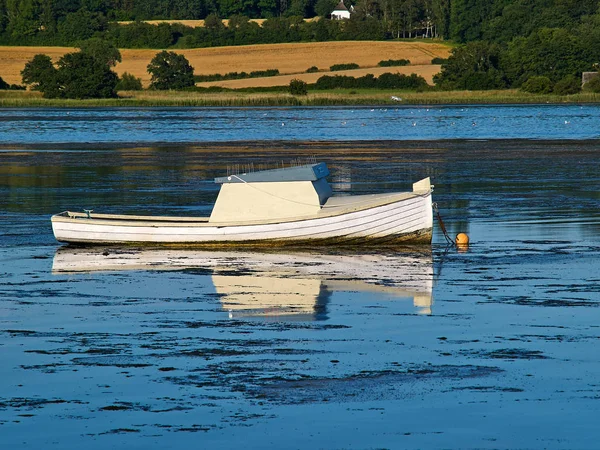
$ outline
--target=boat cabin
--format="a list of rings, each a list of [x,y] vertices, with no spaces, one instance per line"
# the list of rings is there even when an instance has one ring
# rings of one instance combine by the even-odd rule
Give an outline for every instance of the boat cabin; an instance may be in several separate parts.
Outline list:
[[[332,194],[332,190],[326,179],[330,172],[325,163],[319,163],[287,168],[244,173],[215,178],[215,182],[221,185],[219,194],[208,222],[228,223],[227,222],[286,220],[316,215]]]

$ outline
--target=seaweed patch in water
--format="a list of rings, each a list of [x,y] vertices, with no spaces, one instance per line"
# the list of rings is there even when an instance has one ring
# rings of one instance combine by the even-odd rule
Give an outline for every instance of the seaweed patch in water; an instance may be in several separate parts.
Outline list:
[[[515,348],[507,348],[491,351],[464,351],[458,352],[464,355],[471,355],[495,359],[518,360],[516,359],[524,360],[549,359],[540,351]]]
[[[41,408],[48,405],[55,404],[73,403],[74,404],[84,404],[84,402],[77,400],[51,399],[37,398],[16,397],[11,399],[0,400],[0,410],[4,409],[13,408],[18,409],[22,408],[35,409]]]
[[[287,404],[297,404],[329,401],[346,402],[399,399],[414,396],[417,389],[417,383],[424,382],[433,379],[461,379],[489,376],[503,372],[500,368],[488,366],[457,365],[443,365],[437,366],[427,365],[412,367],[404,371],[389,370],[377,371],[365,371],[352,375],[336,378],[307,377],[298,380],[282,380],[263,382],[255,388],[250,389],[248,393],[256,398],[268,399],[273,402]]]
[[[136,362],[137,360],[146,357],[140,356],[141,357],[127,356],[110,356],[108,357],[99,357],[79,358],[75,358],[71,361],[75,364],[86,366],[110,366],[122,368],[140,368],[152,366],[153,364],[142,362]]]
[[[139,429],[123,428],[119,428],[117,429],[113,429],[99,434],[102,434],[100,435],[113,434],[132,433],[139,433],[140,431]]]

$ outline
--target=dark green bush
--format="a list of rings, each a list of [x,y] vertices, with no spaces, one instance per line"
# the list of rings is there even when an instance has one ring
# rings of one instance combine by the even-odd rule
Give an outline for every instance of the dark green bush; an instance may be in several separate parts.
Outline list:
[[[14,84],[10,84],[6,82],[0,76],[0,90],[24,90],[27,88],[24,86]]]
[[[319,71],[318,67],[314,66],[312,66],[306,70],[306,73],[315,73]]]
[[[431,64],[441,65],[446,63],[448,60],[449,59],[445,58],[436,57],[432,59]]]
[[[551,80],[547,77],[543,76],[532,76],[527,81],[522,84],[521,89],[523,91],[535,94],[547,94],[551,93],[553,88]]]
[[[230,72],[226,74],[218,74],[198,75],[194,75],[195,82],[202,82],[217,81],[237,79],[268,77],[276,76],[280,74],[278,69],[268,69],[261,71],[253,71],[249,73],[245,72]]]
[[[426,80],[422,77],[415,74],[407,75],[392,73],[385,73],[376,78],[370,74],[358,78],[347,76],[328,76],[326,75],[319,78],[315,84],[315,89],[324,90],[340,88],[351,89],[364,88],[391,89],[406,89],[419,90],[427,88]]]
[[[556,83],[554,87],[554,93],[558,95],[570,95],[575,94],[581,91],[581,84],[580,80],[573,76],[567,76]]]
[[[405,66],[410,64],[410,61],[406,59],[402,59],[396,60],[391,59],[387,60],[383,60],[378,63],[378,66],[385,67],[401,66]]]
[[[292,79],[289,84],[289,90],[290,94],[295,95],[307,95],[308,92],[307,83],[301,80],[297,79]]]
[[[336,71],[347,70],[358,69],[359,65],[355,63],[347,63],[343,64],[335,64],[331,66],[330,67],[330,71]]]
[[[116,90],[121,91],[119,90],[126,91],[133,91],[142,90],[142,84],[141,79],[136,77],[126,71],[119,80],[116,86]]]

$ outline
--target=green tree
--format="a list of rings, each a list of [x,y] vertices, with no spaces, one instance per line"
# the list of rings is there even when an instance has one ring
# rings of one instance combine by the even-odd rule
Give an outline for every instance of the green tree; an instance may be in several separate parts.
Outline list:
[[[323,17],[327,17],[333,10],[339,2],[336,0],[317,0],[314,7],[315,11],[317,15]]]
[[[0,0],[0,34],[4,33],[8,24],[8,18],[7,14],[6,1],[4,0]]]
[[[486,23],[490,18],[490,14],[493,4],[493,0],[452,0],[450,4],[451,5],[450,22],[450,37],[454,40],[460,42],[467,42],[481,39],[482,35],[482,25]]]
[[[440,37],[447,38],[449,37],[450,17],[450,0],[431,0],[431,19],[433,23],[433,33],[434,37]]]
[[[541,29],[526,38],[515,38],[509,45],[501,60],[501,66],[510,84],[518,87],[526,80],[532,76],[548,76],[554,83],[570,75],[580,74],[584,70],[588,69],[591,63],[586,59],[586,53],[582,47],[580,41],[566,30],[562,29]]]
[[[502,49],[497,45],[484,42],[471,42],[465,45],[454,48],[446,63],[442,67],[441,72],[434,76],[434,81],[440,88],[449,90],[458,89],[474,90],[497,89],[505,88],[506,84],[503,73],[499,67],[499,59]]]
[[[59,91],[57,81],[57,70],[54,66],[50,57],[43,54],[37,54],[30,61],[25,64],[24,68],[21,72],[22,82],[27,85],[30,85],[33,90],[38,90],[49,96],[54,97],[58,96]]]
[[[97,32],[106,30],[108,25],[106,18],[103,14],[90,12],[84,9],[68,14],[63,21],[59,23],[58,28],[59,33],[65,42],[71,43],[88,39],[92,37]]]
[[[65,54],[58,62],[55,68],[50,59],[47,55],[38,54],[26,64],[21,74],[24,84],[32,85],[33,89],[40,90],[45,98],[71,98],[75,99],[94,98],[107,98],[116,96],[115,88],[118,78],[108,65],[97,60],[88,54],[79,52]]]
[[[57,63],[57,81],[60,88],[60,97],[76,99],[97,98],[109,98],[116,97],[116,87],[118,80],[117,76],[106,63],[102,63],[91,56],[81,52],[65,54]]]
[[[122,61],[121,53],[112,43],[100,38],[91,38],[81,43],[79,48],[82,53],[87,54],[93,57],[98,61],[111,67],[114,67],[117,63]]]
[[[151,81],[150,88],[159,90],[178,89],[183,89],[189,87],[194,86],[193,68],[185,57],[174,52],[163,51],[155,55],[155,56],[147,67],[148,72],[151,74]]]
[[[39,8],[36,0],[6,0],[6,14],[8,18],[8,22],[7,27],[10,33],[15,37],[33,36],[39,31],[40,25],[38,20]]]

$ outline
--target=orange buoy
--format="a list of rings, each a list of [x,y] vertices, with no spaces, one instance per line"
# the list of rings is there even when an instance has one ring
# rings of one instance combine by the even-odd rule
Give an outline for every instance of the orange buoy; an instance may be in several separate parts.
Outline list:
[[[468,246],[469,242],[469,238],[467,234],[465,233],[458,233],[456,236],[455,241],[456,245],[460,247],[462,246],[463,247]]]

